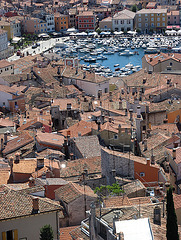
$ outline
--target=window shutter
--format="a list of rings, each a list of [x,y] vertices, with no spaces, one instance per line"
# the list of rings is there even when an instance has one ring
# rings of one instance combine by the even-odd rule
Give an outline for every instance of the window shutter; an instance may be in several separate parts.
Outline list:
[[[2,232],[2,240],[6,240],[6,232]]]
[[[18,240],[18,230],[16,228],[14,231],[14,240]]]

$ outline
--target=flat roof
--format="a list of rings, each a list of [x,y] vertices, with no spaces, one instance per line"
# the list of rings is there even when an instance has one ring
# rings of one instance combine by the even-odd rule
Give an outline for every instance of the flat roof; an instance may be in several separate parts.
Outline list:
[[[139,218],[141,219],[137,219],[118,221],[115,222],[116,228],[116,233],[118,233],[122,232],[124,235],[124,240],[152,240],[154,239],[150,225],[149,219],[147,218]]]

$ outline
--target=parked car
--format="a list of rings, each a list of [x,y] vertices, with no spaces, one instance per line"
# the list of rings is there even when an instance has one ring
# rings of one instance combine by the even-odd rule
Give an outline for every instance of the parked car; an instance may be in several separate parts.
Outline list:
[[[37,45],[33,45],[32,48],[33,49],[37,48]]]

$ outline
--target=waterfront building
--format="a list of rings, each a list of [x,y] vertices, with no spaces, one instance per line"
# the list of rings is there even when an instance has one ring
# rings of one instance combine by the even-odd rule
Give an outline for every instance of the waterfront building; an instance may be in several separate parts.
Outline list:
[[[136,29],[140,29],[142,31],[140,32],[148,33],[152,28],[152,31],[159,32],[161,32],[166,29],[167,23],[167,9],[143,9],[137,12],[136,11],[135,19],[135,23]]]
[[[114,32],[115,31],[126,31],[133,30],[134,28],[134,23],[135,13],[126,9],[122,11],[117,13],[113,16],[112,23]]]
[[[77,27],[79,30],[80,31],[87,31],[85,30],[94,31],[95,29],[95,25],[96,21],[95,14],[94,15],[93,11],[82,11],[84,12],[79,12],[79,15],[77,17]]]
[[[26,16],[28,17],[24,17],[22,21],[23,32],[25,33],[36,34],[40,33],[47,32],[47,22],[38,18],[33,18]]]
[[[68,15],[64,15],[59,13],[55,13],[54,18],[55,25],[55,29],[57,32],[61,32],[60,31],[68,29],[69,19],[68,20]]]

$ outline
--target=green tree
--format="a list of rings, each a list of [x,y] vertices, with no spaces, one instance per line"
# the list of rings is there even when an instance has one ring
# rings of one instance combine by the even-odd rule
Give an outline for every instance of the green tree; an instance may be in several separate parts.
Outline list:
[[[166,234],[167,238],[167,240],[179,240],[178,228],[177,221],[177,217],[175,211],[173,199],[172,189],[171,186],[167,192],[167,203],[166,207],[167,213],[167,225],[166,223],[167,230]]]
[[[131,11],[136,12],[137,12],[137,5],[135,4],[131,7]]]
[[[51,226],[50,225],[47,225],[43,226],[40,230],[40,240],[53,240],[54,236],[53,234],[53,230]]]
[[[100,196],[101,195],[106,195],[107,191],[109,194],[110,195],[115,195],[119,196],[122,192],[123,194],[123,191],[120,187],[118,183],[117,182],[115,183],[114,184],[105,186],[106,185],[101,185],[100,187],[96,187],[94,191],[96,193]]]

